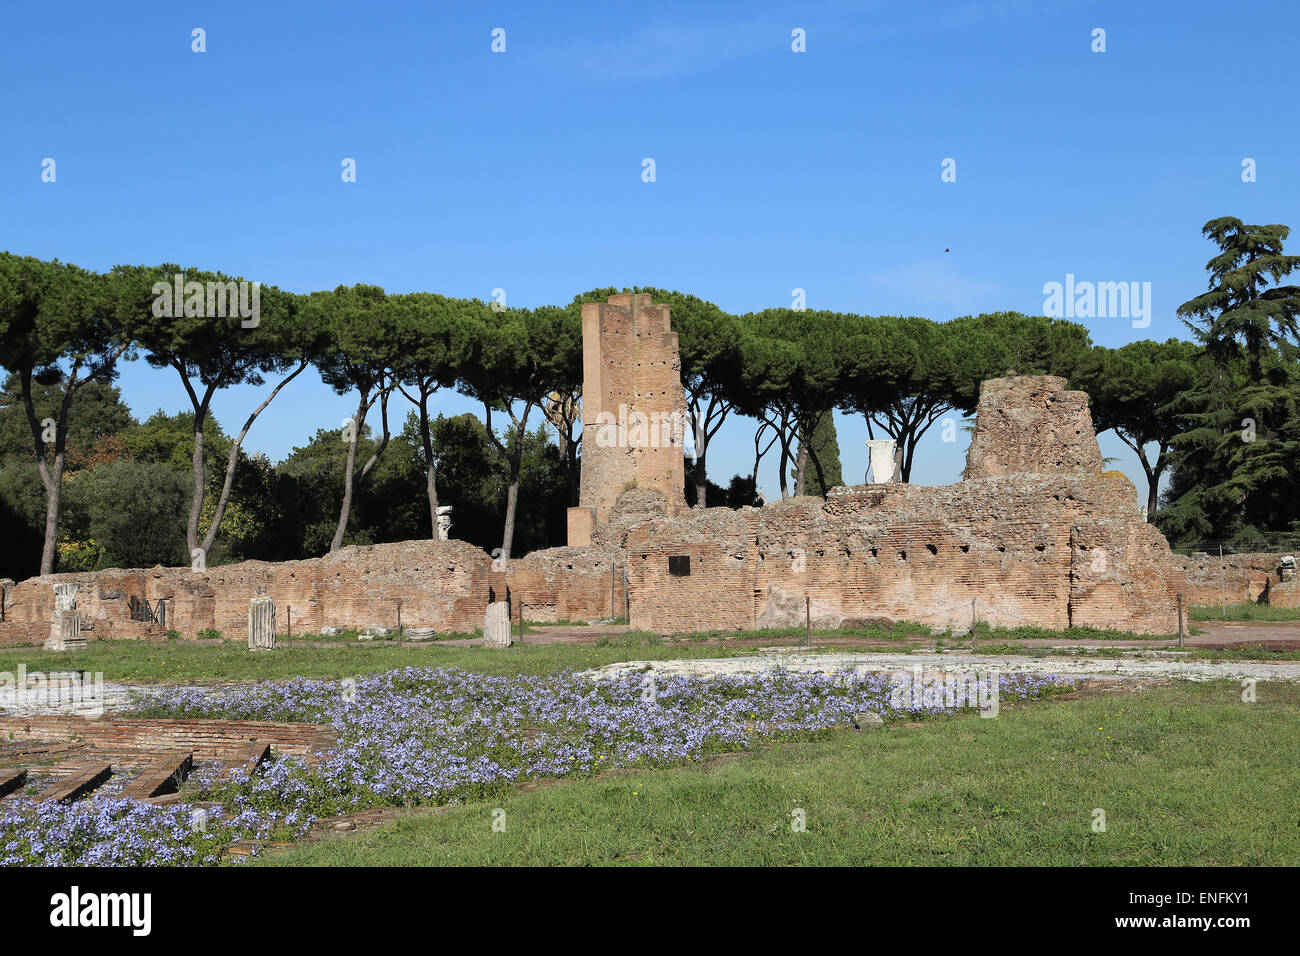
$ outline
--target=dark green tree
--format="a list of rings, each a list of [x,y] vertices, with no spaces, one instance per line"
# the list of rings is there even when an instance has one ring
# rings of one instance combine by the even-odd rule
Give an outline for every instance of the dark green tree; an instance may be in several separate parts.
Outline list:
[[[394,374],[398,389],[418,410],[417,426],[422,466],[425,472],[425,487],[431,538],[438,539],[438,508],[437,471],[430,424],[430,400],[439,389],[451,387],[461,369],[471,364],[477,340],[475,330],[484,324],[487,305],[477,300],[460,300],[427,293],[389,296],[388,303],[394,315],[393,327],[396,345]]]
[[[1175,497],[1161,526],[1178,540],[1201,536],[1258,538],[1267,532],[1285,531],[1300,518],[1300,489],[1294,465],[1300,458],[1300,374],[1297,363],[1300,286],[1278,284],[1300,265],[1300,256],[1285,255],[1283,245],[1290,232],[1284,225],[1248,225],[1229,216],[1207,222],[1201,231],[1221,250],[1208,262],[1209,291],[1182,304],[1177,310],[1207,354],[1211,368],[1175,405],[1188,427],[1174,439]]]
[[[795,494],[803,494],[810,463],[820,485],[826,485],[825,469],[812,443],[803,444],[809,453],[805,458],[797,453],[799,434],[814,434],[821,419],[845,402],[846,359],[852,336],[851,318],[837,313],[783,308],[742,316],[738,319],[742,332],[742,372],[734,401],[737,411],[761,421],[756,446],[764,429],[770,429],[779,450],[778,477],[782,498],[789,496],[786,467],[795,467]]]
[[[39,572],[45,575],[54,572],[71,409],[88,382],[110,382],[117,373],[117,361],[129,345],[110,316],[112,299],[103,277],[71,265],[18,256],[0,252],[0,362],[18,378],[19,392],[31,435],[35,460],[46,492],[45,530]],[[59,384],[62,394],[57,411],[43,418],[36,413],[36,388]]]
[[[505,458],[509,475],[500,554],[506,562],[512,555],[525,439],[532,410],[541,408],[552,393],[568,393],[581,378],[581,327],[570,310],[556,307],[542,307],[535,309],[512,309],[486,313],[478,332],[474,359],[461,373],[460,390],[484,404],[487,435]],[[492,422],[493,412],[504,413],[512,426],[502,435],[497,435]]]
[[[119,317],[133,341],[140,345],[150,366],[175,370],[191,403],[194,427],[191,453],[192,491],[186,534],[190,556],[205,558],[217,534],[229,498],[240,447],[253,422],[286,385],[309,365],[317,342],[296,319],[296,298],[276,288],[222,274],[166,264],[157,267],[117,266],[112,273]],[[208,470],[204,447],[204,425],[216,392],[239,384],[263,385],[267,375],[282,376],[266,398],[250,415],[230,447],[219,497],[206,533],[200,537]]]
[[[156,565],[173,566],[182,563],[185,555],[185,528],[180,518],[189,495],[186,475],[166,465],[129,461],[119,461],[89,469],[76,475],[68,490],[70,507],[84,516],[86,535],[100,550],[93,567],[150,567]]]
[[[69,407],[66,473],[84,467],[99,442],[129,430],[135,423],[130,409],[122,400],[119,387],[108,382],[93,379],[83,385],[75,402]],[[21,384],[16,374],[9,374],[0,393],[0,460],[35,461],[32,437],[21,393]],[[64,390],[59,382],[44,385],[34,380],[32,387],[34,412],[39,420],[56,418],[65,398]]]
[[[46,495],[37,464],[12,460],[0,462],[0,528],[4,545],[0,549],[0,576],[19,580],[39,574],[45,514]]]
[[[318,430],[305,445],[296,447],[275,468],[282,483],[287,517],[294,528],[302,557],[322,556],[331,550],[342,507],[346,474],[357,458],[371,458],[377,446],[369,426],[363,422],[357,433],[355,443],[339,428]],[[349,524],[344,544],[368,544],[374,541],[370,529]]]
[[[302,306],[309,326],[321,330],[326,344],[315,361],[324,381],[342,396],[354,391],[359,395],[356,414],[341,431],[341,439],[347,442],[347,463],[343,475],[343,493],[336,525],[330,546],[331,553],[343,546],[350,518],[355,486],[370,473],[387,447],[391,436],[388,415],[388,400],[398,381],[395,369],[400,361],[401,329],[398,313],[389,304],[383,289],[376,286],[358,285],[351,287],[339,286],[334,291],[313,293]],[[364,465],[357,469],[358,449],[366,419],[377,402],[381,417],[381,435]]]
[[[824,497],[829,489],[844,484],[837,433],[833,414],[828,412],[820,417],[806,449],[804,435],[800,435],[800,460],[807,460],[809,453],[821,466],[820,471],[814,469],[812,475],[807,475],[805,493]]]

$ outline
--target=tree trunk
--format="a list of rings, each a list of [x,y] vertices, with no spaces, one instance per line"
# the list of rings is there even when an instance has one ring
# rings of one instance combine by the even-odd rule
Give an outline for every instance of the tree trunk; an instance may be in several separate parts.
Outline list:
[[[45,536],[42,553],[40,575],[53,574],[57,552],[57,542],[61,502],[62,480],[66,453],[61,449],[55,452],[53,467],[49,482],[46,483],[47,503],[45,526]]]
[[[802,470],[807,474],[807,463],[811,462],[821,491],[820,496],[824,498],[828,489],[823,466],[811,440],[811,435],[815,433],[820,424],[823,415],[830,415],[834,412],[824,412],[816,418],[806,433],[810,436],[808,441],[801,444],[801,455],[805,445],[807,449],[806,460],[802,466]]]
[[[349,446],[344,475],[344,494],[336,530],[331,543],[330,553],[337,551],[342,545],[349,520],[354,484],[354,471],[357,449],[365,418],[369,405],[369,388],[361,391],[361,396]]]
[[[205,408],[196,411],[194,425],[194,443],[192,461],[194,489],[187,526],[187,548],[191,556],[199,548],[198,529],[203,502],[206,477],[203,453],[204,447],[204,439],[202,427],[206,412]]]
[[[43,427],[36,417],[31,391],[32,368],[22,369],[19,374],[21,396],[33,438],[38,468],[47,496],[46,522],[40,570],[42,576],[53,573],[57,554],[57,541],[61,507],[62,480],[66,459],[67,419],[75,394],[79,387],[106,372],[125,351],[129,343],[122,343],[100,365],[89,372],[85,379],[78,381],[77,375],[81,365],[81,359],[74,360],[64,391],[55,430],[53,473],[48,466],[48,447],[43,437]]]
[[[518,467],[512,464],[510,483],[508,487],[505,520],[501,553],[502,562],[509,562],[511,554],[516,514],[519,481],[518,474]]]
[[[238,453],[247,434],[256,419],[277,395],[281,389],[306,368],[308,363],[303,362],[296,370],[277,385],[270,394],[248,417],[241,431],[232,444],[227,464],[222,487],[211,524],[201,546],[205,555],[209,552],[213,544],[226,509],[231,492],[238,459]]]
[[[438,497],[436,483],[436,465],[434,460],[427,405],[427,393],[422,392],[419,404],[419,422],[423,449],[426,457],[426,490],[430,512],[432,540],[441,539],[438,520]]]
[[[767,428],[772,427],[770,423],[764,420],[755,433],[754,441],[755,457],[751,478],[755,486],[755,492],[758,493],[758,476],[761,460],[771,448],[777,439],[776,434],[768,443],[767,448],[761,448],[761,438]]]
[[[52,474],[48,462],[48,447],[43,437],[43,427],[36,417],[31,391],[31,368],[20,371],[20,390],[33,439],[38,469],[47,497],[45,533],[39,574],[43,576],[53,573],[57,551],[57,541],[61,502],[61,483],[65,457],[67,411],[71,403],[72,390],[75,383],[75,368],[64,397],[59,419],[56,425],[54,467]]]
[[[491,403],[485,400],[485,425],[489,437],[506,456],[510,470],[510,481],[507,491],[506,512],[503,531],[503,539],[500,556],[503,563],[509,561],[512,553],[518,494],[524,441],[527,434],[527,421],[531,412],[532,404],[526,402],[522,418],[516,419],[507,402],[503,402],[515,428],[515,437],[512,449],[507,449],[493,431],[491,419]]]
[[[787,464],[791,459],[788,439],[783,429],[778,429],[778,439],[780,447],[778,474],[780,495],[783,500],[789,497],[788,482],[786,471]]]
[[[1166,449],[1162,446],[1155,466],[1151,466],[1143,445],[1135,439],[1130,442],[1121,434],[1120,436],[1136,453],[1141,467],[1148,482],[1147,507],[1148,515],[1154,514],[1158,507],[1158,492],[1159,480],[1165,466],[1164,458]]]
[[[806,480],[808,460],[808,443],[805,437],[800,443],[796,462],[795,485],[795,496],[804,496],[806,491]]]
[[[899,473],[899,478],[902,483],[910,483],[913,461],[913,456],[915,445],[915,439],[910,435],[904,435],[905,442],[900,442],[895,454],[898,465],[896,469]]]
[[[695,452],[693,472],[693,476],[696,493],[696,507],[701,508],[707,507],[707,482],[706,459],[708,438],[705,428],[701,426],[698,411],[695,402],[687,406],[694,434],[694,448]]]

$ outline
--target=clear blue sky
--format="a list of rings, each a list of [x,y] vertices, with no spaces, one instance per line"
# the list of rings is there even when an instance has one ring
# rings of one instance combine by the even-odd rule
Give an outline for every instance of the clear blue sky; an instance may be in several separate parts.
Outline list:
[[[1198,229],[1218,215],[1300,226],[1294,48],[1300,21],[1294,2],[909,2],[576,4],[290,3],[95,3],[10,4],[0,39],[0,73],[10,97],[0,116],[0,249],[106,270],[116,263],[174,262],[242,275],[300,292],[358,282],[484,299],[501,286],[511,305],[563,304],[588,287],[637,284],[682,289],[737,312],[790,304],[792,288],[806,289],[809,308],[947,318],[993,310],[1043,311],[1043,283],[1065,279],[1151,282],[1154,319],[1145,330],[1117,317],[1086,322],[1101,345],[1184,334],[1174,308],[1203,289],[1210,248]],[[314,377],[296,380],[257,423],[246,445],[278,460],[320,427],[337,427],[353,408]],[[136,414],[189,409],[177,378],[133,362],[119,381]],[[750,468],[753,423],[740,419],[726,425],[709,459],[715,481]],[[934,433],[921,445],[914,481],[936,485],[958,479],[966,440],[945,446]],[[839,417],[846,482],[863,480],[862,420]],[[260,398],[243,387],[222,393],[214,408],[225,427],[237,426]],[[1113,437],[1102,445],[1144,487],[1135,460]],[[357,183],[341,182],[342,159],[356,159]],[[447,396],[444,411],[480,410],[459,396]],[[941,161],[956,159],[957,182],[941,183]],[[206,29],[207,53],[191,52],[193,28]],[[791,52],[792,29],[806,30],[807,53]],[[57,182],[41,182],[43,158],[56,159]],[[642,182],[642,158],[656,159],[657,182]],[[1257,161],[1257,182],[1242,183],[1243,158]],[[491,52],[491,31],[506,30],[506,53]],[[760,483],[775,495],[775,468],[767,462]],[[1096,27],[1106,30],[1106,53],[1091,52]]]

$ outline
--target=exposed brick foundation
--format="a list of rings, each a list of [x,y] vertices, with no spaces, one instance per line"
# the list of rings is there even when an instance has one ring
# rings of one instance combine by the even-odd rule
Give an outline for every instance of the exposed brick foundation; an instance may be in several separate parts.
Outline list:
[[[254,740],[270,744],[277,754],[307,755],[314,752],[332,750],[337,744],[336,732],[329,726],[280,722],[106,717],[95,719],[56,715],[0,717],[0,734],[31,740],[52,741],[83,741],[96,747],[116,751],[191,751],[196,760],[231,760],[246,757],[249,743]]]

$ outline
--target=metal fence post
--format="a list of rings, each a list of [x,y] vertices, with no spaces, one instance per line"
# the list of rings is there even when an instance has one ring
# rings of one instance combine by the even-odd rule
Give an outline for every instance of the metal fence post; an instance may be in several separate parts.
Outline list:
[[[1221,543],[1219,546],[1219,553],[1221,565],[1221,600],[1222,616],[1225,621],[1227,619],[1226,610],[1226,567],[1224,559],[1223,547]]]
[[[1182,592],[1177,593],[1178,623],[1178,635],[1179,647],[1184,647],[1184,596]]]

